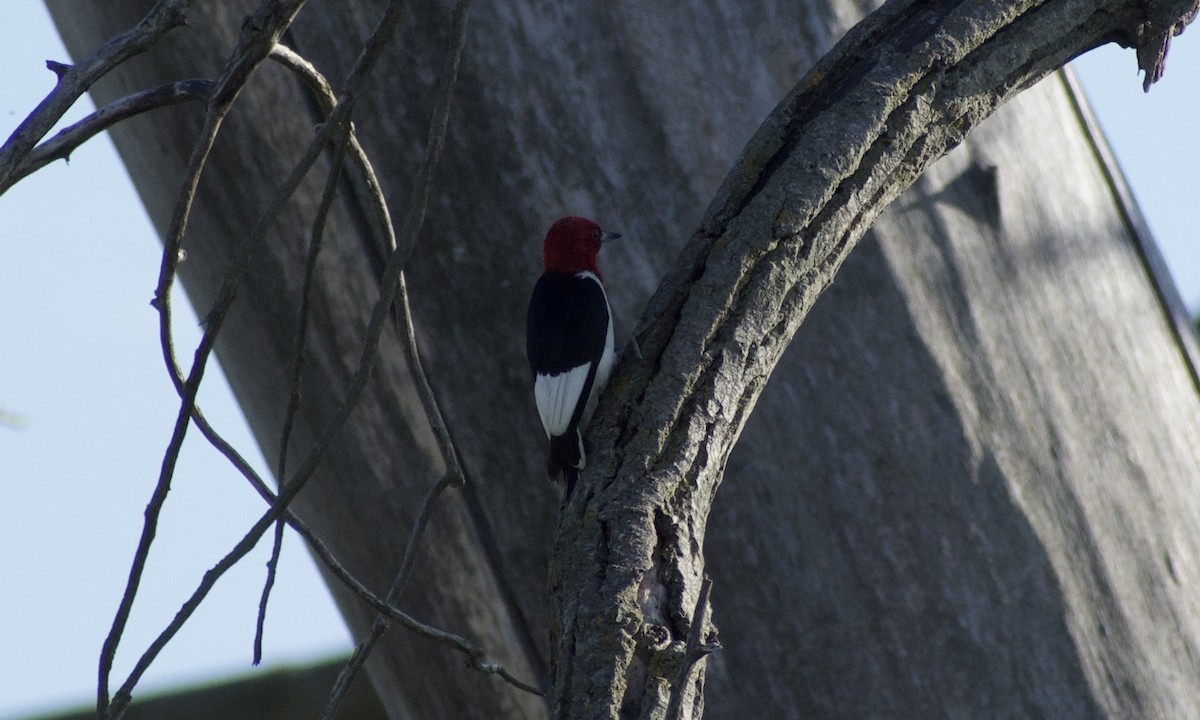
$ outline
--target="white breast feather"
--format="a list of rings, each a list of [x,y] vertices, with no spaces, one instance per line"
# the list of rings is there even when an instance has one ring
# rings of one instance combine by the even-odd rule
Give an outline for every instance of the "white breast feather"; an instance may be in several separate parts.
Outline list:
[[[601,391],[605,388],[614,363],[614,339],[613,324],[611,316],[611,310],[609,310],[609,319],[604,350],[598,365],[592,393],[588,400],[581,422],[581,427],[586,427],[591,418]]]

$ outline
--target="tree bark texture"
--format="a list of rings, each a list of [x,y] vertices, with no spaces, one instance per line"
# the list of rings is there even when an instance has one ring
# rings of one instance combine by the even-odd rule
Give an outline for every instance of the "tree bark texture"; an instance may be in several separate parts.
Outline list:
[[[613,410],[599,418],[600,446],[581,482],[589,492],[571,504],[570,521],[562,523],[550,573],[561,624],[554,628],[556,716],[604,717],[609,706],[640,717],[661,717],[673,694],[701,697],[703,666],[683,686],[678,666],[699,593],[707,515],[733,446],[766,381],[800,323],[880,210],[1005,100],[1033,84],[1073,56],[1111,37],[1133,45],[1144,41],[1145,7],[1085,3],[940,3],[892,1],[855,28],[807,74],[764,123],[728,177],[701,226],[652,301],[637,336],[642,356],[617,379]],[[1180,2],[1178,12],[1189,17],[1193,9]]]
[[[685,700],[693,717],[702,701],[712,717],[1200,717],[1197,580],[1199,404],[1191,365],[1138,247],[1137,225],[1061,77],[1054,77],[1005,105],[882,214],[794,336],[751,415],[746,406],[727,441],[738,440],[709,518],[707,493],[658,521],[665,537],[703,539],[703,547],[664,545],[654,561],[666,568],[680,552],[695,558],[687,578],[655,577],[628,633],[603,639],[631,653],[641,687],[625,687],[625,713],[662,707],[703,571],[713,576],[713,617],[723,645]],[[481,3],[474,5],[458,93],[423,236],[408,271],[421,345],[470,481],[441,500],[401,605],[422,619],[473,638],[521,678],[550,677],[548,567],[558,519],[559,494],[542,478],[543,440],[529,397],[522,345],[524,302],[538,273],[541,233],[561,213],[587,214],[628,236],[601,258],[619,329],[626,336],[759,122],[869,5],[839,0],[750,4],[708,0],[676,7],[645,3]],[[397,567],[419,497],[441,470],[396,339],[386,335],[371,388],[296,509],[369,586],[383,593]],[[263,67],[227,122],[200,190],[180,272],[193,305],[205,313],[263,198],[289,168],[320,118],[305,91],[279,67]],[[267,457],[277,457],[309,222],[324,178],[313,172],[249,272],[217,348],[220,360]],[[358,352],[382,260],[367,241],[361,191],[347,180],[322,255],[301,418],[292,443],[301,453],[336,407]],[[416,5],[353,117],[395,209],[404,207],[426,137],[437,72],[447,47],[448,5]],[[545,717],[544,702],[463,667],[460,656],[396,629],[376,650],[367,668],[392,717]],[[185,27],[95,86],[98,103],[176,79],[216,75],[252,2],[198,3]],[[120,125],[112,134],[156,226],[166,228],[200,113],[181,106]],[[285,39],[335,81],[344,76],[383,6],[377,2],[308,4]],[[75,57],[137,21],[151,3],[47,2]],[[374,613],[334,583],[334,593],[356,635],[368,628]],[[664,397],[643,399],[644,426],[673,412]],[[569,541],[583,501],[569,507],[559,542]],[[601,459],[617,438],[595,432]],[[594,690],[575,681],[568,701]],[[675,518],[691,518],[698,526],[675,531]]]

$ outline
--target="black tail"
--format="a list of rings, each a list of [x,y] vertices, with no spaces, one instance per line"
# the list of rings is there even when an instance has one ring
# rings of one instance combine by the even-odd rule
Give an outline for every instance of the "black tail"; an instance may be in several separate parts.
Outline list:
[[[578,477],[579,469],[583,467],[584,461],[582,438],[577,430],[561,436],[555,436],[550,438],[550,451],[547,466],[547,472],[550,479],[554,481],[561,475],[564,480],[566,487],[564,502],[570,497]]]
[[[563,503],[564,505],[570,498],[578,478],[579,469],[568,465],[563,468],[562,474],[565,484],[565,493],[563,497]]]
[[[556,481],[561,475],[565,484],[565,492],[563,498],[564,504],[570,497],[578,478],[579,470],[574,464],[558,462],[556,462],[553,454],[547,466],[548,476],[551,482]]]

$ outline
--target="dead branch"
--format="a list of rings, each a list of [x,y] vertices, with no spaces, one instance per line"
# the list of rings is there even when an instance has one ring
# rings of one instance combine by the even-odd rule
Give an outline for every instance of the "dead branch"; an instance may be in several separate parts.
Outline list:
[[[194,0],[159,0],[135,27],[111,39],[76,65],[68,66],[56,63],[50,67],[58,76],[58,83],[42,102],[22,122],[0,149],[0,193],[11,185],[10,177],[40,139],[45,136],[82,94],[88,90],[96,80],[129,58],[144,52],[157,42],[163,35],[185,23],[187,12]]]

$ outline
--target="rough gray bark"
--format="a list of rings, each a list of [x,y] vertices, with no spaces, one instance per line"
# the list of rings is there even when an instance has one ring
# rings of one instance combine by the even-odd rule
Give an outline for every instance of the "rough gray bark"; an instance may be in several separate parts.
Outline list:
[[[706,519],[732,449],[767,380],[803,319],[880,211],[924,171],[1000,105],[1076,55],[1114,37],[1129,46],[1144,43],[1147,7],[1114,3],[942,3],[888,2],[854,29],[806,75],[765,122],[724,183],[700,227],[652,301],[636,337],[642,356],[624,365],[612,403],[597,418],[599,442],[580,483],[589,490],[573,500],[558,535],[550,576],[560,624],[554,627],[555,717],[607,717],[615,709],[635,717],[662,717],[672,695],[681,693],[696,715],[703,702],[704,663],[679,675],[704,571]],[[1175,15],[1191,17],[1193,3],[1175,4]]]
[[[1196,689],[1196,512],[1193,507],[1200,429],[1196,388],[1105,174],[1061,85],[1045,84],[1009,104],[884,213],[800,330],[741,436],[705,538],[706,509],[724,460],[714,463],[683,532],[661,523],[664,534],[703,542],[724,651],[711,658],[704,701],[716,717],[1164,717],[1200,714]],[[559,498],[540,476],[544,448],[532,409],[519,410],[527,392],[520,327],[544,226],[562,212],[589,214],[631,238],[603,258],[619,325],[627,329],[694,227],[749,133],[863,8],[854,2],[734,3],[714,0],[675,8],[631,1],[568,7],[533,2],[476,5],[444,162],[435,181],[427,232],[409,273],[424,350],[472,482],[443,501],[402,604],[423,618],[476,639],[521,677],[548,674],[546,573]],[[299,497],[297,509],[367,584],[381,592],[395,571],[417,498],[440,469],[394,338],[387,338],[371,389],[316,482]],[[180,272],[193,303],[204,313],[260,201],[311,134],[311,104],[292,78],[266,67],[230,118],[203,184]],[[315,173],[246,280],[217,352],[268,458],[277,455],[307,225],[321,187]],[[297,451],[304,447],[336,405],[353,363],[380,264],[362,242],[363,212],[348,186],[324,255]],[[449,9],[440,3],[417,7],[369,96],[359,101],[354,118],[396,208],[403,207],[424,140]],[[368,666],[392,717],[537,717],[543,703],[462,667],[460,657],[394,630]],[[251,2],[195,7],[188,26],[96,86],[102,101],[172,80],[216,73]],[[193,109],[177,108],[121,126],[113,135],[157,226],[165,227],[199,117]],[[287,40],[335,80],[345,73],[382,4],[363,2],[307,6]],[[135,22],[151,3],[91,4],[47,1],[75,56]],[[684,638],[701,566],[665,589],[663,623],[637,608],[628,617],[665,627],[667,640]],[[352,629],[365,630],[373,616],[359,601],[333,586]],[[778,353],[800,320],[793,315],[769,352]],[[731,446],[752,402],[743,406],[724,441]],[[643,406],[660,418],[670,396]]]

